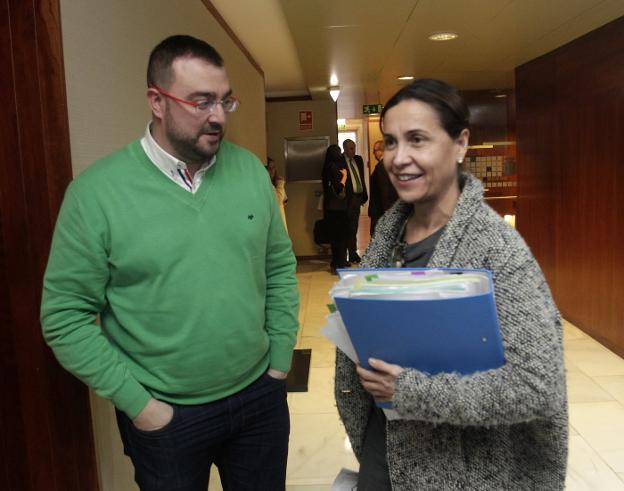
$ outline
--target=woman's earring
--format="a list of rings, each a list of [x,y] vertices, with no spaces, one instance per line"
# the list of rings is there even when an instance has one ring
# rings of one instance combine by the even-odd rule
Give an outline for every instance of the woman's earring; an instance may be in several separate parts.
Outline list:
[[[458,164],[462,164],[463,162],[463,158],[458,158],[457,161]]]

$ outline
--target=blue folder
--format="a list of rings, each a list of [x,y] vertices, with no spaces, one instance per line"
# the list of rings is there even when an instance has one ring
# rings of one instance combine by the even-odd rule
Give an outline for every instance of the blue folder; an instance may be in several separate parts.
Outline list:
[[[466,375],[479,371],[501,367],[505,362],[499,325],[497,317],[490,272],[486,271],[489,277],[490,288],[488,293],[459,298],[427,300],[404,300],[349,298],[333,298],[354,346],[361,364],[364,368],[371,369],[367,359],[372,357],[405,367],[410,367],[429,374],[452,372]],[[466,272],[485,270],[460,270]]]

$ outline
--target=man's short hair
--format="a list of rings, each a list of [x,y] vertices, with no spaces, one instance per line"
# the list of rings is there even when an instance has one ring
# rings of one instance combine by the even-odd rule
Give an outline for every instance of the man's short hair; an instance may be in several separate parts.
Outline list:
[[[346,149],[346,145],[349,143],[351,143],[355,145],[355,142],[353,140],[349,139],[345,139],[342,144],[343,148],[343,150]]]
[[[149,58],[147,73],[147,81],[148,87],[154,85],[164,88],[168,88],[174,81],[174,75],[171,68],[174,61],[179,58],[199,58],[217,67],[223,67],[223,59],[215,49],[207,43],[199,39],[186,35],[175,35],[167,38],[160,42],[152,51]]]

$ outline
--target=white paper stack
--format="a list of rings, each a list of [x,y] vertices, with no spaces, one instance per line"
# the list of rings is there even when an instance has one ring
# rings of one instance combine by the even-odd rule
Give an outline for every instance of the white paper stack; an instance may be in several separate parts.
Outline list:
[[[322,334],[340,349],[355,363],[370,369],[367,361],[370,356],[406,367],[415,367],[429,373],[440,371],[456,371],[464,373],[500,366],[504,361],[493,295],[491,273],[483,270],[438,269],[422,268],[412,269],[354,269],[340,271],[340,278],[329,291],[338,310],[326,316],[327,324],[321,330]],[[384,410],[388,419],[398,419],[399,415],[391,407],[390,403],[378,403]],[[364,359],[359,360],[358,351]]]

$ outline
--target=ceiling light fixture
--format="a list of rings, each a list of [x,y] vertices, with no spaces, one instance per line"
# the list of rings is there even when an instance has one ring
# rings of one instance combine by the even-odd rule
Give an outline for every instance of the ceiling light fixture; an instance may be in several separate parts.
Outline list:
[[[358,28],[362,26],[355,24],[344,24],[342,25],[332,25],[324,26],[325,29],[337,29],[354,28]]]
[[[457,38],[458,34],[454,32],[448,31],[442,31],[440,32],[435,32],[430,35],[429,35],[428,39],[434,41],[449,41]]]
[[[329,88],[329,92],[331,97],[334,102],[336,102],[339,96],[340,92],[340,88],[337,86],[333,86]]]
[[[406,76],[401,76],[397,77],[398,80],[405,81],[409,81],[414,80],[414,78],[416,77],[412,76],[404,75]]]

